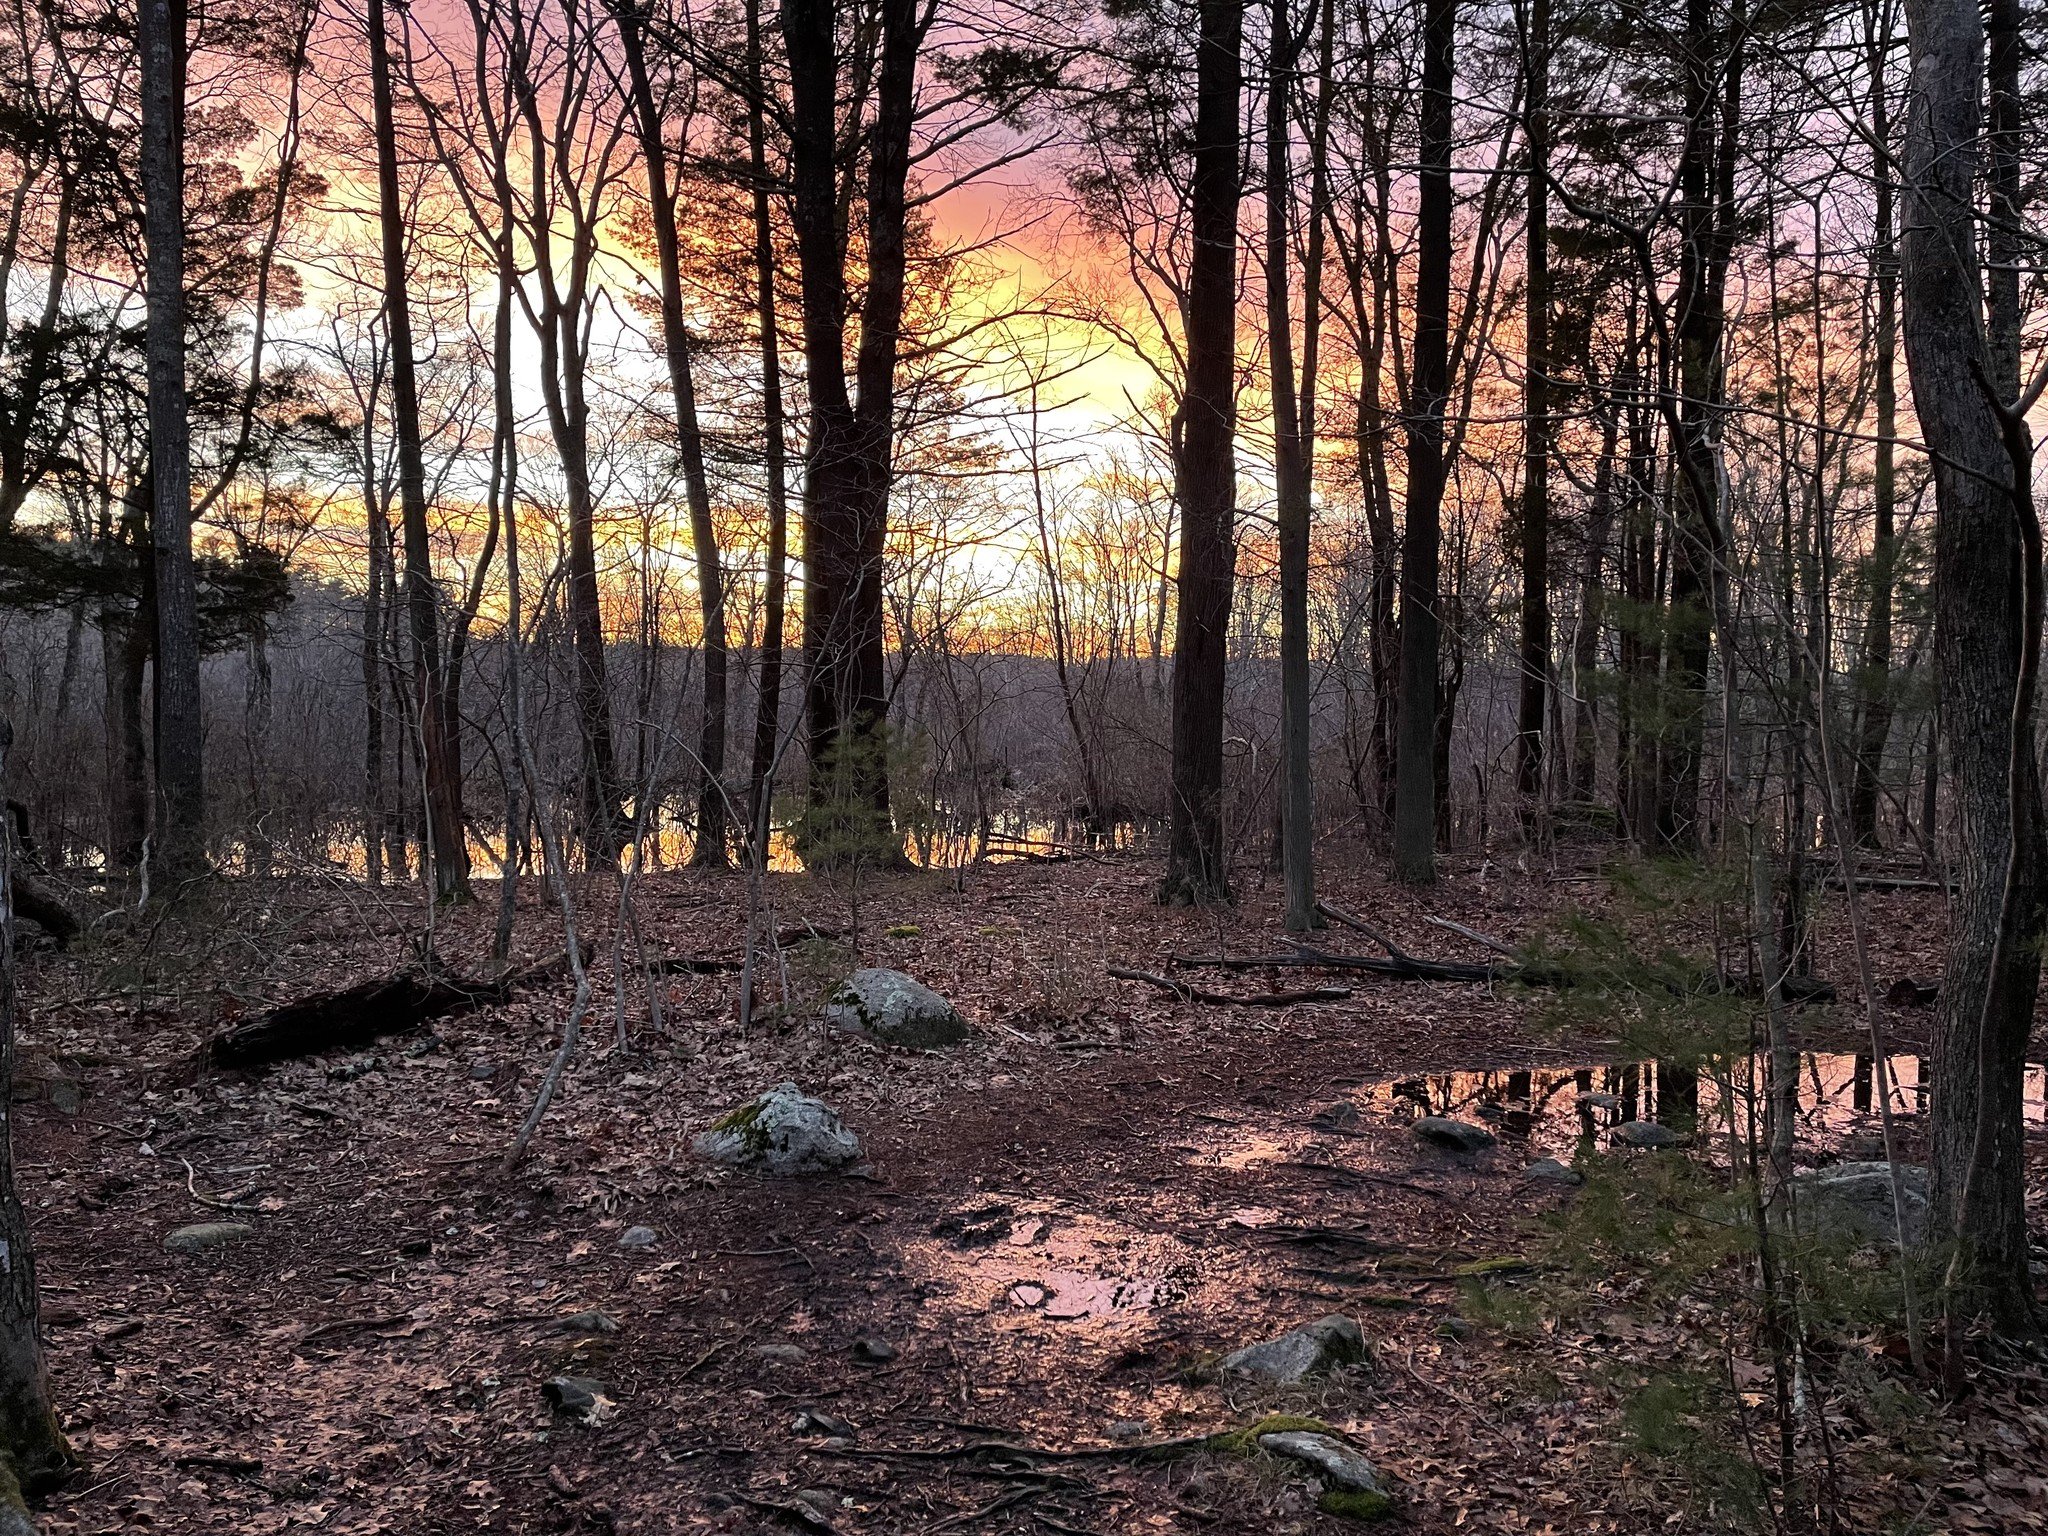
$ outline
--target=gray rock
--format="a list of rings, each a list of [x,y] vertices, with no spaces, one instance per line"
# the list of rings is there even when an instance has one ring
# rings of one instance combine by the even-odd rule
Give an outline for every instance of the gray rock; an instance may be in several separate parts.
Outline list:
[[[1584,1174],[1553,1157],[1545,1157],[1530,1164],[1523,1171],[1524,1180],[1537,1182],[1576,1186],[1584,1183]]]
[[[1799,1227],[1811,1235],[1890,1244],[1897,1240],[1890,1167],[1885,1161],[1842,1163],[1800,1175],[1793,1180],[1794,1206]],[[1929,1170],[1922,1165],[1900,1165],[1907,1244],[1919,1244],[1926,1235],[1929,1207]]]
[[[1442,1116],[1430,1115],[1414,1121],[1413,1131],[1416,1136],[1435,1145],[1460,1152],[1474,1152],[1496,1145],[1496,1136],[1483,1126]]]
[[[592,1425],[602,1425],[614,1415],[616,1406],[605,1383],[595,1378],[560,1375],[545,1382],[541,1388],[542,1397],[556,1413]]]
[[[804,1095],[794,1083],[784,1082],[727,1114],[692,1143],[700,1155],[732,1166],[758,1169],[774,1175],[795,1175],[836,1170],[859,1161],[862,1154],[858,1136],[843,1126],[837,1113],[821,1101]]]
[[[635,1249],[651,1247],[658,1241],[658,1235],[652,1228],[642,1225],[635,1225],[627,1228],[618,1239],[618,1246],[627,1249]]]
[[[1358,1324],[1350,1318],[1334,1314],[1231,1353],[1222,1361],[1223,1372],[1254,1377],[1276,1385],[1291,1385],[1366,1360],[1365,1340]]]
[[[600,1310],[587,1310],[566,1315],[556,1320],[550,1331],[567,1334],[613,1334],[619,1332],[620,1324],[614,1317]]]
[[[1259,1447],[1270,1454],[1299,1462],[1312,1468],[1329,1488],[1386,1497],[1387,1491],[1377,1469],[1365,1456],[1329,1435],[1300,1431],[1268,1433],[1259,1437]]]
[[[194,1224],[175,1229],[164,1238],[164,1246],[170,1252],[189,1255],[214,1251],[254,1236],[254,1228],[244,1223],[229,1221],[215,1221]]]
[[[496,1062],[486,1059],[479,1059],[470,1066],[468,1074],[471,1080],[480,1081],[488,1081],[496,1076],[498,1069]]]
[[[1111,1423],[1107,1430],[1108,1437],[1113,1443],[1126,1445],[1140,1442],[1147,1438],[1151,1432],[1150,1427],[1146,1422],[1135,1420],[1119,1420]]]
[[[1611,1133],[1611,1143],[1617,1146],[1639,1149],[1666,1149],[1680,1145],[1686,1139],[1677,1132],[1654,1121],[1627,1121],[1615,1127]]]
[[[870,1037],[887,1044],[912,1048],[928,1048],[960,1044],[972,1035],[968,1024],[945,998],[903,972],[884,968],[865,968],[854,972],[831,993],[824,1010],[824,1021],[834,1029]]]
[[[900,1351],[892,1342],[879,1336],[865,1336],[856,1340],[852,1348],[853,1357],[863,1362],[874,1364],[886,1364],[898,1358]]]
[[[1576,1102],[1582,1106],[1612,1112],[1621,1110],[1623,1100],[1619,1095],[1603,1092],[1582,1092],[1576,1095]]]
[[[803,1364],[808,1358],[807,1352],[799,1346],[785,1342],[770,1342],[755,1346],[753,1352],[757,1357],[778,1364]]]

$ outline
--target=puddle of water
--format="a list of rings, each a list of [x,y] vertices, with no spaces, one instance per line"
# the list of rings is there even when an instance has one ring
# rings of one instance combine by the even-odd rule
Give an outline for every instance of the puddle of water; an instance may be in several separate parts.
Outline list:
[[[1659,1120],[1682,1128],[1688,1121],[1716,1129],[1725,1123],[1719,1086],[1710,1074],[1649,1060],[1592,1066],[1448,1072],[1359,1084],[1294,1127],[1255,1123],[1221,1129],[1185,1153],[1188,1165],[1236,1172],[1281,1162],[1341,1161],[1346,1141],[1367,1124],[1406,1123],[1424,1115],[1442,1115],[1486,1124],[1499,1136],[1537,1156],[1569,1157],[1589,1138],[1602,1143],[1615,1126],[1630,1120]],[[1880,1126],[1871,1056],[1852,1053],[1802,1053],[1800,1065],[1799,1138],[1803,1146],[1874,1158]],[[1887,1058],[1893,1115],[1911,1120],[1925,1110],[1929,1067],[1925,1059],[1903,1054]],[[2023,1114],[2029,1125],[2048,1124],[2048,1070],[2035,1064],[2025,1071]],[[1750,1085],[1737,1081],[1736,1123],[1743,1124]],[[1758,1059],[1754,1087],[1760,1093],[1765,1069]]]
[[[1433,1113],[1480,1121],[1504,1137],[1525,1141],[1533,1152],[1564,1156],[1586,1137],[1603,1139],[1609,1129],[1628,1120],[1696,1121],[1709,1127],[1725,1124],[1720,1087],[1712,1075],[1652,1060],[1590,1067],[1443,1073],[1369,1085],[1352,1096],[1365,1113],[1402,1121]],[[1831,1146],[1874,1138],[1880,1130],[1872,1056],[1852,1053],[1802,1053],[1799,1076],[1799,1136],[1806,1145]],[[1886,1059],[1893,1115],[1910,1118],[1925,1111],[1929,1063],[1909,1054]],[[2027,1068],[2024,1085],[2024,1118],[2030,1125],[2048,1122],[2048,1072],[2038,1065]],[[1735,1123],[1744,1121],[1751,1084],[1736,1080]],[[1760,1093],[1765,1071],[1759,1060],[1754,1086]]]
[[[913,1241],[903,1250],[906,1264],[948,1290],[958,1305],[988,1313],[999,1328],[1033,1327],[1042,1323],[1111,1325],[1142,1322],[1154,1309],[1175,1306],[1190,1298],[1206,1277],[1203,1256],[1191,1245],[1167,1234],[1139,1230],[1053,1204],[1014,1202],[967,1206],[936,1223],[930,1236]],[[1248,1210],[1239,1215],[1277,1219],[1277,1213]]]

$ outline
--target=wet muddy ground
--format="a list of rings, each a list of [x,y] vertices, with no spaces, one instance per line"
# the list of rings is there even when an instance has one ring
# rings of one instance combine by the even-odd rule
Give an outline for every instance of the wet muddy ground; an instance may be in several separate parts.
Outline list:
[[[41,1246],[56,1389],[90,1471],[48,1507],[47,1530],[389,1531],[1338,1532],[1300,1468],[1262,1456],[1137,1449],[1236,1428],[1276,1411],[1313,1415],[1362,1447],[1391,1479],[1405,1529],[1543,1532],[1733,1529],[1622,1443],[1617,1409],[1643,1369],[1685,1354],[1716,1321],[1704,1312],[1647,1321],[1629,1309],[1631,1277],[1593,1280],[1595,1324],[1531,1334],[1489,1323],[1483,1294],[1520,1295],[1539,1220],[1574,1194],[1523,1178],[1529,1161],[1602,1147],[1616,1122],[1696,1111],[1711,1144],[1717,1091],[1614,1056],[1612,1042],[1532,1027],[1527,1003],[1480,987],[1361,982],[1347,1003],[1276,1010],[1202,1008],[1104,981],[1100,968],[1208,944],[1257,953],[1278,925],[1258,895],[1228,922],[1150,907],[1145,866],[999,870],[958,892],[926,879],[871,892],[874,960],[912,970],[955,998],[980,1029],[977,1043],[944,1056],[886,1052],[797,1024],[737,1029],[728,976],[675,977],[664,1036],[642,1030],[619,1052],[601,1020],[528,1164],[508,1179],[494,1168],[550,1048],[562,999],[537,995],[365,1053],[232,1076],[190,1068],[202,1032],[246,1004],[188,986],[140,1015],[58,962],[34,976],[24,1184]],[[1857,1483],[1844,1508],[1933,1511],[1932,1529],[2039,1529],[2048,1419],[2038,1403],[1990,1399],[1937,1415],[1888,1484]],[[719,1110],[785,1077],[835,1103],[870,1155],[861,1176],[771,1182],[703,1166],[687,1142]],[[1875,1131],[1869,1071],[1850,1018],[1815,1017],[1803,1095],[1806,1157],[1868,1156]],[[1257,1388],[1214,1373],[1228,1350],[1334,1311],[1361,1321],[1375,1364],[1302,1388]],[[397,946],[404,923],[335,904],[276,907],[269,954],[307,979],[354,975]],[[648,924],[670,954],[716,952],[736,931],[735,892],[686,875],[651,884]],[[1579,889],[1467,877],[1429,908],[1519,941]],[[1363,876],[1335,894],[1418,948],[1445,951],[1401,901]],[[1939,932],[1900,900],[1887,971],[1927,975]],[[253,1237],[199,1258],[164,1252],[167,1230],[210,1218],[247,1222]],[[1439,1150],[1411,1130],[1425,1111],[1487,1124],[1498,1144],[1474,1155]],[[1901,1016],[1895,1107],[1914,1136],[1920,1017]],[[550,1408],[542,1384],[564,1374],[602,1384],[580,1423]],[[829,918],[831,894],[792,884],[785,909]],[[2028,1082],[2035,1164],[2045,1157],[2039,1071]],[[465,914],[447,943],[476,942],[485,920]],[[529,949],[547,944],[541,911],[521,918]]]

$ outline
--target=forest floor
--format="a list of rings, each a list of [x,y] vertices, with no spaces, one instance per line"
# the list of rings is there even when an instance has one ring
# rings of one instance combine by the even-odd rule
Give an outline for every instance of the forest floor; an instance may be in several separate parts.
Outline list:
[[[41,1271],[54,1391],[87,1472],[42,1511],[46,1532],[828,1531],[870,1533],[1336,1533],[1299,1465],[1212,1448],[1148,1457],[1138,1447],[1243,1427],[1276,1410],[1316,1417],[1364,1449],[1394,1484],[1401,1529],[1636,1533],[1769,1527],[1739,1510],[1742,1481],[1700,1448],[1772,1435],[1754,1327],[1708,1294],[1667,1301],[1643,1265],[1559,1274],[1554,1217],[1581,1194],[1524,1180],[1530,1158],[1578,1144],[1582,1088],[1647,1098],[1655,1084],[1618,1040],[1508,989],[1342,976],[1349,1000],[1281,1009],[1195,1005],[1103,974],[1109,963],[1163,971],[1172,951],[1267,953],[1281,944],[1277,892],[1254,888],[1225,916],[1154,907],[1155,863],[1126,857],[872,879],[860,893],[863,962],[904,968],[955,1000],[977,1037],[951,1052],[893,1052],[792,1017],[739,1029],[731,974],[671,976],[659,1035],[636,988],[621,1049],[603,965],[588,1036],[524,1166],[508,1178],[497,1167],[559,1036],[567,982],[369,1049],[236,1074],[196,1065],[206,1035],[260,1005],[401,965],[422,921],[402,900],[315,880],[226,889],[208,921],[29,959],[17,1136]],[[1827,1410],[1843,1530],[2048,1530],[2048,1403],[2035,1376],[1988,1365],[1952,1405],[1913,1389],[1883,1331],[1839,1341],[1828,1369],[1873,1385]],[[1519,944],[1605,896],[1605,885],[1458,862],[1426,899],[1400,892],[1365,858],[1333,860],[1326,893],[1420,954],[1486,958],[1423,918],[1440,914]],[[716,1115],[785,1078],[835,1105],[869,1156],[860,1175],[772,1181],[704,1164],[689,1142]],[[1362,1322],[1374,1363],[1304,1388],[1255,1389],[1212,1369],[1226,1351],[1335,1311]],[[666,955],[734,956],[745,930],[743,881],[695,872],[650,875],[639,894],[646,935]],[[1873,1122],[1852,1103],[1861,1008],[1809,1009],[1809,1159],[1866,1154]],[[1909,892],[1871,897],[1879,983],[1940,971],[1940,898]],[[1649,1425],[1640,1390],[1664,1371],[1727,1375],[1735,1422]],[[1500,1145],[1473,1156],[1435,1150],[1409,1129],[1420,1102],[1493,1121]],[[780,919],[846,927],[847,889],[780,875],[769,884]],[[440,954],[480,970],[493,913],[486,899],[441,921]],[[248,1239],[195,1257],[165,1251],[171,1229],[226,1218],[254,1227]],[[1815,969],[1855,996],[1846,925],[1832,906],[1821,915]],[[2042,1241],[2048,1153],[2037,1074],[2030,1082],[2031,1213]],[[551,1410],[541,1385],[561,1373],[605,1384],[589,1423]],[[522,891],[517,951],[537,958],[561,940],[538,888]],[[1908,1078],[1927,1010],[1891,1010]],[[1260,979],[1203,972],[1203,986],[1256,992]]]

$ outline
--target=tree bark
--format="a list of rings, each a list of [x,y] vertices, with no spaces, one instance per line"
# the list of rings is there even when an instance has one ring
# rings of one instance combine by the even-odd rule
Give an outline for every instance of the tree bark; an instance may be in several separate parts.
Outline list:
[[[12,1140],[12,1116],[17,998],[14,953],[12,830],[0,826],[0,1536],[33,1530],[21,1501],[22,1493],[44,1491],[71,1476],[79,1465],[61,1431],[51,1403],[40,1334],[39,1299],[32,1233],[16,1189]],[[0,720],[0,803],[4,803],[7,759],[12,742],[12,725]]]
[[[1312,685],[1308,612],[1317,328],[1320,320],[1321,249],[1332,45],[1330,3],[1324,0],[1315,123],[1311,138],[1310,207],[1305,221],[1310,246],[1304,266],[1304,337],[1301,373],[1296,378],[1289,275],[1294,196],[1291,133],[1291,84],[1302,46],[1292,33],[1286,0],[1274,0],[1269,42],[1266,187],[1266,265],[1268,345],[1273,416],[1281,615],[1281,860],[1286,898],[1285,924],[1289,931],[1306,932],[1320,925],[1315,892]]]
[[[892,861],[901,856],[890,837],[883,579],[894,438],[894,391],[905,299],[908,172],[918,54],[927,15],[914,0],[880,0],[880,51],[867,141],[865,284],[852,394],[846,372],[847,252],[840,219],[837,8],[825,0],[793,0],[782,7],[780,22],[790,69],[790,168],[793,220],[799,259],[810,415],[804,498],[804,639],[812,812],[806,860]]]
[[[368,0],[366,13],[378,179],[380,252],[385,293],[384,311],[390,355],[392,417],[405,565],[405,603],[425,799],[427,872],[436,901],[466,902],[472,898],[456,737],[459,727],[444,680],[439,627],[440,591],[433,572],[421,422],[413,341],[406,245],[406,210],[400,190],[390,52],[384,0]]]
[[[192,546],[189,419],[187,406],[184,277],[184,97],[187,19],[184,0],[143,0],[138,12],[139,85],[141,100],[140,181],[144,200],[146,327],[145,346],[156,627],[154,709],[157,821],[154,855],[167,894],[205,868],[205,798],[197,595]]]
[[[633,110],[645,169],[650,212],[660,273],[660,314],[663,349],[675,408],[678,456],[682,467],[696,567],[703,649],[702,715],[698,751],[700,786],[692,867],[729,868],[727,803],[724,781],[727,733],[729,654],[722,560],[712,510],[684,306],[675,194],[669,179],[661,116],[646,61],[642,18],[634,0],[610,0],[627,67]]]
[[[1906,11],[1912,82],[1902,159],[1902,326],[1915,407],[1934,459],[1936,668],[1962,857],[1934,1048],[1932,1121],[1934,1205],[1958,1240],[1958,1272],[1968,1294],[1953,1305],[1980,1312],[2005,1332],[2033,1331],[2024,1204],[2022,1090],[2025,1053],[2038,987],[2043,926],[2041,791],[2031,741],[2031,673],[2039,639],[2040,536],[1992,395],[1995,362],[1987,353],[1973,185],[1978,167],[1986,36],[1975,0],[1908,0]]]
[[[764,862],[780,733],[786,614],[788,511],[784,407],[776,283],[776,260],[766,145],[766,79],[759,0],[747,0],[746,37],[748,80],[748,145],[763,410],[764,468],[769,525],[762,629],[749,789],[748,836]]]
[[[1240,184],[1243,0],[1200,0],[1196,69],[1196,107],[1188,213],[1192,242],[1183,325],[1187,376],[1173,424],[1175,491],[1182,525],[1172,691],[1172,777],[1170,837],[1161,901],[1194,904],[1226,900],[1230,896],[1222,814],[1224,720],[1228,629],[1234,582],[1236,273]]]
[[[1522,590],[1517,733],[1516,783],[1525,836],[1539,836],[1543,827],[1544,731],[1551,663],[1551,620],[1548,589],[1550,423],[1549,419],[1550,329],[1550,287],[1548,271],[1550,0],[1529,0],[1526,45],[1526,149],[1528,164],[1525,246],[1524,474],[1521,527]]]
[[[1447,399],[1453,189],[1451,175],[1456,0],[1424,0],[1424,23],[1415,318],[1407,428],[1408,472],[1406,520],[1402,548],[1394,856],[1395,876],[1406,885],[1426,886],[1435,880],[1437,695],[1440,631],[1440,515],[1445,482],[1444,434]]]
[[[1879,3],[1868,63],[1870,78],[1870,130],[1874,143],[1874,246],[1871,271],[1875,290],[1874,385],[1876,443],[1873,447],[1873,531],[1870,564],[1870,594],[1857,681],[1858,732],[1851,796],[1850,831],[1858,845],[1874,847],[1883,765],[1893,718],[1890,678],[1894,593],[1897,563],[1895,445],[1897,430],[1896,363],[1898,332],[1896,309],[1898,283],[1891,134],[1887,80],[1892,44],[1889,3]]]

